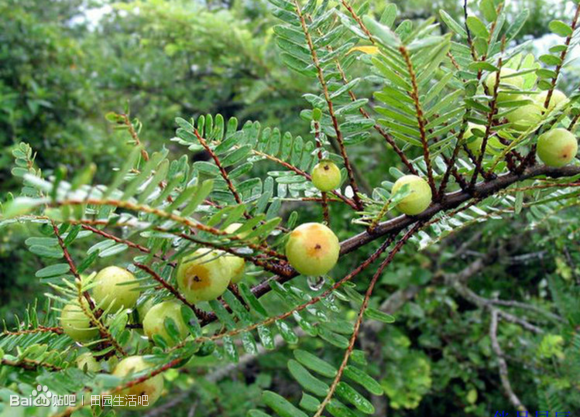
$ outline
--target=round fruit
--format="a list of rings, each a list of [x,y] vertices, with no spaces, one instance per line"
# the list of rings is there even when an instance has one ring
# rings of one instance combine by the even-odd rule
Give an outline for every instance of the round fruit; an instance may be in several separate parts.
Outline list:
[[[124,398],[122,408],[139,409],[146,408],[154,404],[160,397],[163,390],[164,383],[162,375],[159,374],[140,383],[123,390],[117,394]],[[143,371],[151,367],[141,356],[130,356],[118,363],[113,372],[114,376],[122,377],[139,372]],[[133,400],[137,404],[133,405]]]
[[[142,323],[146,315],[153,306],[155,306],[155,302],[153,298],[149,298],[137,305],[137,312],[139,320]]]
[[[216,250],[200,249],[191,255],[182,259],[177,269],[177,279],[178,287],[189,302],[194,303],[205,301],[215,300],[224,293],[233,277],[233,270],[224,259],[224,252]]]
[[[235,284],[239,283],[243,279],[245,268],[245,260],[240,257],[228,254],[223,256],[223,261],[225,266],[230,270],[231,278],[231,282]]]
[[[464,137],[467,141],[466,145],[469,150],[475,155],[479,155],[483,141],[483,137],[474,134],[473,131],[478,130],[485,133],[486,127],[472,123],[468,123],[468,127],[465,132]]]
[[[566,103],[568,100],[567,96],[563,92],[559,90],[554,90],[550,99],[548,106],[549,111],[553,110],[554,108],[562,103]],[[542,93],[538,94],[535,98],[536,103],[540,105],[543,109],[547,97],[548,91],[543,91]]]
[[[400,201],[397,207],[402,213],[409,215],[416,215],[421,213],[431,204],[432,198],[432,193],[429,184],[423,179],[415,175],[407,175],[398,179],[395,183],[392,189],[392,196],[407,183],[408,185],[410,193]]]
[[[574,159],[578,150],[578,145],[576,137],[572,133],[565,129],[561,128],[556,128],[544,133],[538,138],[537,151],[539,157],[546,165],[554,167],[560,167],[566,165]]]
[[[248,231],[241,233],[236,234],[235,232],[241,227],[244,226],[240,223],[233,223],[224,229],[225,232],[229,234],[233,234],[240,239],[245,239],[251,232],[252,231]]]
[[[169,346],[174,346],[179,342],[172,339],[169,335],[165,327],[165,320],[168,318],[172,319],[176,326],[179,334],[179,339],[184,339],[188,334],[188,330],[181,313],[181,304],[174,301],[165,301],[152,307],[146,315],[143,321],[143,329],[146,336],[152,339],[154,335],[161,336],[167,342]]]
[[[514,129],[520,131],[524,131],[530,128],[540,122],[542,115],[542,109],[539,105],[534,103],[522,106],[512,111],[506,115],[507,120],[511,123]]]
[[[306,223],[299,226],[292,231],[290,235],[285,249],[290,265],[302,275],[314,276],[323,275],[330,271],[336,265],[340,251],[340,245],[338,239],[331,229],[324,225],[319,223]]]
[[[80,342],[84,342],[89,341],[97,336],[99,333],[98,329],[93,327],[89,318],[79,304],[75,302],[71,302],[62,309],[60,318],[64,333],[66,334],[74,340]],[[83,305],[86,309],[90,308],[87,301],[83,299]]]
[[[140,294],[139,285],[134,275],[125,269],[114,266],[110,266],[101,270],[96,276],[94,280],[96,284],[92,290],[92,294],[98,306],[105,310],[110,308],[110,312],[115,312],[122,308],[129,309],[135,306]]]
[[[498,94],[497,101],[500,102],[518,100],[519,95],[514,93],[508,93],[508,91],[514,90],[520,90],[523,88],[524,80],[521,76],[516,76],[508,77],[508,76],[517,72],[515,70],[507,68],[502,68],[500,74],[500,85],[498,89]],[[487,77],[485,81],[489,95],[492,96],[497,80],[497,72],[492,72]],[[508,88],[501,86],[504,85],[513,86],[513,88]]]
[[[319,190],[323,192],[329,192],[339,187],[341,180],[341,174],[340,170],[336,164],[329,160],[321,160],[313,169],[311,176],[313,185]]]
[[[90,371],[93,372],[98,372],[102,369],[99,364],[94,357],[91,352],[87,352],[78,356],[76,360],[77,367],[84,372]]]

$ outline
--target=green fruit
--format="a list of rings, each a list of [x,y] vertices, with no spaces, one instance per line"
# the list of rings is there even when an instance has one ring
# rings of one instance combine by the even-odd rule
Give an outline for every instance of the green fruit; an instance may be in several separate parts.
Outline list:
[[[231,282],[235,284],[239,283],[243,279],[245,268],[245,260],[240,257],[228,254],[223,256],[223,261],[225,266],[230,270],[231,278]]]
[[[99,372],[101,369],[100,365],[92,354],[91,352],[86,352],[78,356],[76,360],[77,367],[84,372],[90,371],[91,372]]]
[[[338,239],[331,229],[324,225],[319,223],[306,223],[299,226],[292,231],[286,245],[286,255],[291,266],[303,275],[316,276],[325,274],[331,270],[337,262],[340,252],[340,245]]]
[[[313,185],[319,190],[323,192],[328,192],[334,190],[339,187],[341,180],[341,174],[340,170],[336,164],[329,160],[321,160],[313,169],[311,176]]]
[[[487,129],[483,126],[472,123],[468,123],[468,127],[465,132],[464,137],[467,142],[466,143],[467,148],[475,155],[479,155],[483,141],[483,137],[474,134],[473,131],[478,130],[484,133]]]
[[[511,93],[508,91],[519,90],[523,89],[524,79],[520,76],[507,77],[517,72],[515,70],[507,68],[502,68],[500,74],[500,85],[498,89],[498,94],[497,101],[501,102],[517,100],[521,97],[516,93]],[[492,96],[497,80],[497,72],[492,72],[487,77],[485,81],[489,95]],[[512,88],[505,86],[511,86]]]
[[[561,167],[571,162],[576,156],[578,149],[578,145],[576,137],[570,132],[568,130],[561,128],[556,128],[544,133],[539,137],[537,147],[537,153],[539,157],[546,165],[554,167]]]
[[[535,103],[533,103],[517,108],[506,115],[507,120],[511,123],[514,129],[520,131],[524,131],[538,124],[542,117],[542,107]]]
[[[563,92],[559,90],[554,90],[549,102],[548,107],[549,112],[554,109],[554,108],[562,103],[566,103],[568,100],[567,96]],[[534,100],[537,104],[541,106],[542,110],[544,108],[544,104],[547,97],[548,91],[544,91],[537,95]]]
[[[194,303],[205,301],[215,300],[224,293],[233,277],[234,270],[224,259],[223,252],[217,250],[199,249],[191,255],[181,260],[176,272],[178,287],[189,302]]]
[[[93,327],[90,320],[78,303],[74,302],[71,302],[62,309],[60,320],[65,334],[66,334],[74,340],[80,342],[85,342],[94,339],[99,333],[98,329]],[[90,309],[87,301],[83,299],[83,305],[87,310]]]
[[[143,321],[143,326],[144,334],[151,339],[156,335],[161,336],[167,342],[169,346],[173,346],[180,342],[172,339],[169,335],[165,327],[165,319],[172,319],[176,326],[179,334],[179,339],[184,339],[189,334],[187,326],[183,319],[181,312],[181,304],[174,301],[165,301],[152,307],[146,315]]]
[[[251,232],[252,231],[248,231],[241,233],[236,234],[235,232],[241,227],[244,225],[240,223],[233,223],[224,229],[225,232],[229,234],[233,234],[240,239],[245,239]]]
[[[397,207],[402,213],[409,215],[416,215],[421,213],[431,204],[432,198],[432,193],[429,184],[423,179],[415,175],[407,175],[398,179],[395,183],[392,189],[392,196],[402,187],[408,183],[410,193],[400,201]]]
[[[140,409],[148,408],[153,405],[160,397],[162,393],[164,384],[163,377],[159,374],[143,382],[121,391],[117,394],[124,398],[124,404],[121,408]],[[118,363],[113,372],[113,376],[123,377],[149,369],[152,366],[146,362],[141,356],[130,356]],[[131,402],[135,401],[136,405]]]
[[[122,308],[129,309],[135,306],[140,294],[139,285],[134,275],[125,269],[114,266],[110,266],[101,270],[96,276],[94,280],[95,285],[92,289],[92,294],[98,306],[105,310],[110,308],[110,312],[116,312]]]

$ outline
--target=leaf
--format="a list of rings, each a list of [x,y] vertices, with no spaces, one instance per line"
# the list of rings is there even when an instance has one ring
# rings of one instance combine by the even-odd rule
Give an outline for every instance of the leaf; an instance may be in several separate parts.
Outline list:
[[[396,47],[401,43],[398,37],[389,27],[382,24],[378,22],[368,15],[363,17],[363,22],[373,36],[375,38],[385,46]]]
[[[369,318],[370,319],[375,320],[388,324],[393,323],[395,322],[395,318],[391,315],[383,312],[379,310],[373,308],[369,308],[364,313],[365,317]]]
[[[573,33],[573,29],[567,24],[559,20],[554,20],[549,23],[549,29],[555,34],[563,37],[567,37],[572,35]]]
[[[334,378],[338,372],[336,368],[317,356],[303,350],[297,349],[294,352],[295,358],[303,365],[309,369],[325,377]]]
[[[519,32],[522,28],[528,18],[530,13],[528,9],[523,9],[516,17],[513,22],[508,28],[506,34],[506,41],[508,42],[514,39]]]
[[[495,6],[493,0],[482,0],[480,4],[480,8],[482,12],[484,17],[488,22],[492,22],[496,20],[497,18],[497,14]]]
[[[458,35],[463,38],[467,38],[467,33],[461,24],[460,24],[453,19],[448,13],[443,10],[440,10],[440,14],[441,18],[447,25],[450,29]]]
[[[290,360],[287,365],[289,370],[291,374],[294,378],[305,390],[310,392],[317,396],[321,397],[326,396],[329,390],[329,386],[325,383],[316,378],[304,367],[298,362],[294,360]]]
[[[269,391],[264,391],[262,396],[263,402],[281,417],[308,417],[306,414],[297,408],[285,399],[279,395],[273,392]]]
[[[474,16],[468,16],[466,21],[467,25],[470,30],[475,36],[480,37],[487,40],[489,37],[489,32],[485,25],[481,20]]]
[[[35,276],[39,278],[43,278],[63,275],[68,273],[71,267],[66,263],[62,263],[60,264],[55,264],[44,268],[36,272]]]
[[[58,259],[64,256],[62,249],[59,247],[50,247],[44,246],[34,245],[29,247],[29,250],[33,253],[41,257],[51,258]]]

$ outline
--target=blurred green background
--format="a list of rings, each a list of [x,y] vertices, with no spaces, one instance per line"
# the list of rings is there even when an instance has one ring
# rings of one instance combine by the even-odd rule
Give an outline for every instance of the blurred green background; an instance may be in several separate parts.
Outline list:
[[[91,162],[97,164],[99,182],[106,183],[112,170],[128,154],[127,131],[117,131],[105,118],[106,112],[128,112],[142,122],[141,138],[150,151],[172,146],[176,116],[187,117],[218,113],[306,135],[310,124],[300,118],[305,93],[316,91],[316,85],[281,66],[271,29],[276,23],[265,0],[196,1],[160,0],[115,2],[79,0],[0,0],[0,200],[20,186],[11,176],[11,150],[20,141],[28,142],[38,152],[36,163],[48,175],[60,165],[72,173]],[[510,324],[503,325],[500,338],[509,357],[514,388],[533,411],[561,396],[566,412],[580,409],[576,374],[580,375],[580,355],[568,355],[563,339],[580,323],[577,311],[580,256],[576,209],[529,227],[530,217],[525,213],[506,221],[495,221],[460,232],[424,253],[405,253],[383,280],[373,303],[377,306],[398,290],[404,294],[395,325],[363,332],[363,341],[373,360],[371,367],[389,393],[386,399],[376,399],[377,416],[492,416],[499,409],[510,409],[499,384],[497,365],[492,359],[488,330],[488,315],[453,292],[445,283],[445,277],[463,270],[479,258],[492,265],[472,277],[471,288],[484,297],[526,301],[565,316],[567,326],[537,317],[550,337],[535,337]],[[277,392],[291,397],[300,391],[285,377],[286,354],[272,353],[206,380],[193,375],[172,375],[184,393],[174,395],[148,415],[241,416],[259,400],[258,387],[274,387]],[[10,324],[32,299],[47,290],[33,275],[43,265],[22,243],[35,231],[14,227],[0,230],[0,316]],[[546,28],[552,19],[568,19],[571,2],[544,0],[511,0],[507,6],[512,17],[524,7],[532,13],[517,42],[533,39],[532,48],[545,51],[553,41]],[[353,155],[369,184],[378,185],[395,159],[378,141]],[[462,2],[455,0],[395,0],[404,19],[423,20],[443,9],[460,21],[463,15]],[[578,82],[578,69],[572,66],[565,71],[561,89],[570,92]],[[336,231],[342,240],[352,231],[344,212],[343,230]],[[387,2],[371,0],[371,9],[379,16]],[[340,352],[320,352],[337,360]]]

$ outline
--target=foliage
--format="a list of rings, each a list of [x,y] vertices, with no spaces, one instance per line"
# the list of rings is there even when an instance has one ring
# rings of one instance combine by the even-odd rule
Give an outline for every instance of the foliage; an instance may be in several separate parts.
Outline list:
[[[56,165],[46,174],[30,144],[14,145],[12,175],[23,183],[20,192],[4,199],[0,226],[4,230],[25,224],[38,234],[26,240],[27,250],[43,261],[35,276],[46,286],[45,302],[30,305],[0,337],[0,397],[27,396],[41,383],[57,394],[110,395],[161,374],[170,392],[195,391],[198,402],[188,412],[205,416],[205,404],[214,404],[209,412],[227,415],[299,417],[381,415],[388,404],[401,417],[409,408],[425,415],[487,415],[489,408],[561,411],[579,408],[579,316],[577,199],[580,170],[577,159],[564,168],[547,167],[536,160],[537,136],[556,127],[575,132],[580,111],[575,94],[552,108],[549,104],[572,48],[578,44],[579,4],[572,23],[552,22],[550,27],[560,42],[537,59],[528,53],[529,43],[516,43],[528,12],[511,17],[500,2],[485,0],[461,22],[442,10],[443,31],[433,17],[415,22],[399,19],[397,7],[390,3],[376,19],[366,3],[271,0],[271,13],[280,21],[272,30],[284,69],[269,70],[271,51],[228,13],[214,14],[183,3],[137,2],[115,6],[132,16],[123,23],[148,35],[138,41],[152,50],[120,56],[118,64],[127,68],[110,74],[120,86],[143,61],[167,62],[160,52],[179,64],[185,82],[202,70],[208,102],[195,109],[180,105],[187,94],[181,87],[163,95],[160,110],[152,119],[187,113],[196,117],[175,117],[176,135],[152,153],[141,136],[148,130],[127,112],[107,114],[108,127],[124,135],[120,146],[131,150],[107,175],[93,163],[70,171]],[[244,97],[248,114],[259,111],[264,85],[286,85],[288,71],[305,86],[314,85],[299,116],[309,128],[292,131],[255,121],[240,122],[228,112],[198,115],[221,97]],[[176,277],[175,267],[200,248],[213,250],[216,257],[241,257],[247,263],[242,283],[230,285],[219,299],[192,304],[183,294]],[[339,264],[327,277],[302,277],[288,264],[283,248],[294,227],[313,219],[333,227],[342,243]],[[128,268],[139,280],[138,306],[114,311],[93,298],[96,271],[112,263]],[[140,310],[168,299],[179,302],[189,335],[183,339],[174,319],[165,320],[164,337],[142,338]],[[397,204],[413,195],[408,186],[393,192],[393,182],[406,173],[426,178],[434,201],[417,216],[397,215]],[[76,343],[62,332],[59,314],[70,303],[80,306],[98,335],[93,341]],[[342,185],[332,192],[321,192],[311,183],[311,169],[324,158],[341,165]],[[531,105],[542,90],[548,92],[539,117],[522,129],[509,121],[510,112]],[[246,366],[255,356],[267,370],[252,381],[217,383],[229,369]],[[145,354],[151,369],[122,378],[110,374],[119,358]],[[76,405],[33,410],[41,415],[110,415],[110,407]],[[169,79],[163,69],[151,68],[139,90],[164,88]],[[103,371],[78,370],[75,360],[90,351]],[[394,163],[367,174],[368,158],[379,152]],[[271,115],[296,104],[284,90]],[[472,225],[477,231],[464,243],[460,235]],[[102,32],[116,37],[114,17]],[[520,266],[544,257],[550,261],[547,265]],[[193,40],[187,26],[204,25]],[[247,70],[255,82],[236,81]],[[172,399],[166,395],[160,406],[172,407]],[[194,71],[190,61],[203,58]],[[94,54],[113,53],[105,46]],[[245,396],[233,396],[242,385]],[[236,54],[222,55],[234,46]],[[118,43],[132,42],[121,35]]]

